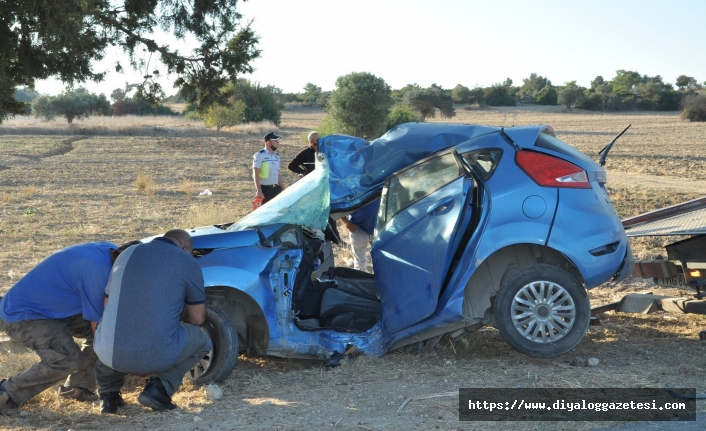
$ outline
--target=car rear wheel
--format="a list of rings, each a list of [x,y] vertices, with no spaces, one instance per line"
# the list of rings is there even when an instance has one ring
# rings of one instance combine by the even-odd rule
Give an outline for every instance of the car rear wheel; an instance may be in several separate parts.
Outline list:
[[[547,358],[563,354],[573,349],[584,337],[590,321],[590,303],[585,290],[580,282],[565,270],[551,265],[540,264],[518,270],[503,283],[495,301],[495,313],[497,325],[504,339],[515,349],[532,357]]]
[[[218,383],[226,379],[235,367],[239,351],[239,336],[233,324],[223,311],[207,304],[206,322],[200,328],[210,337],[212,344],[212,349],[185,375],[196,384]]]

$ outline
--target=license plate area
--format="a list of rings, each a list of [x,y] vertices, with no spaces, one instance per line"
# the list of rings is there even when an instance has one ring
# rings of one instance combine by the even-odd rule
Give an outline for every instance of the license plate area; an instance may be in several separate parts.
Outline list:
[[[660,286],[666,287],[683,288],[687,288],[694,289],[694,286],[689,285],[686,281],[682,273],[678,273],[673,276],[669,277],[656,277],[653,279],[655,283]]]

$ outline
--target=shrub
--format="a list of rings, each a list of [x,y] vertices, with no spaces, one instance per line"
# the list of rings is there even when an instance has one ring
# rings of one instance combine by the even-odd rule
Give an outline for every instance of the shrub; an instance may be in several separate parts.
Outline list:
[[[515,98],[510,94],[510,90],[509,86],[501,84],[495,84],[490,87],[486,88],[483,95],[483,101],[487,104],[491,106],[515,106],[516,104]]]
[[[140,172],[137,177],[134,183],[138,191],[144,192],[150,196],[154,195],[155,189],[155,184],[153,179],[150,175]]]
[[[442,117],[450,118],[455,115],[452,96],[448,95],[443,89],[432,87],[425,89],[415,89],[407,91],[403,98],[404,102],[414,110],[420,113],[422,123],[428,117],[434,118],[437,109]]]
[[[394,127],[401,124],[412,122],[416,122],[420,121],[420,117],[408,107],[404,105],[396,105],[388,115],[387,122],[387,129],[389,130]]]
[[[334,134],[338,134],[340,132],[336,130],[335,125],[330,115],[327,115],[318,126],[317,130],[322,137]]]
[[[558,96],[556,90],[549,84],[542,88],[541,90],[534,94],[533,99],[535,103],[542,105],[557,105]]]
[[[692,121],[706,122],[706,95],[699,94],[697,95],[689,95],[684,99],[683,104],[684,109],[681,115],[682,118],[694,122]]]
[[[262,86],[256,82],[253,83],[246,79],[240,77],[235,84],[229,82],[224,91],[229,96],[232,103],[239,101],[243,102],[245,106],[244,117],[244,122],[258,122],[268,120],[278,125],[281,118],[281,105],[278,98],[282,91],[270,85]]]
[[[213,105],[207,109],[203,116],[204,122],[208,127],[215,127],[218,132],[224,127],[231,127],[243,122],[244,118],[245,104],[240,101],[236,101],[233,105],[229,106],[219,105]]]

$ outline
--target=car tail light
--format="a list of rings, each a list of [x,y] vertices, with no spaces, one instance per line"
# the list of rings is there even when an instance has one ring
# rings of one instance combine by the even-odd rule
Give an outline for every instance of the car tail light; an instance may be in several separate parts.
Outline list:
[[[584,170],[564,160],[545,154],[528,151],[518,151],[515,158],[517,165],[531,178],[539,185],[545,187],[580,188],[591,188],[587,174]]]

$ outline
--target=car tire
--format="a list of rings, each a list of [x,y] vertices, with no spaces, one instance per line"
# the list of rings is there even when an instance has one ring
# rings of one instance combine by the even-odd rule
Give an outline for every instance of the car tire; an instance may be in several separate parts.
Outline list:
[[[186,377],[197,385],[221,382],[229,376],[236,364],[239,352],[239,336],[233,324],[223,311],[207,304],[206,322],[200,328],[210,337],[212,344],[212,350],[207,353],[192,369],[187,372]]]
[[[507,278],[502,284],[495,302],[495,317],[498,328],[502,336],[513,348],[520,352],[536,358],[549,358],[563,354],[573,349],[583,338],[590,322],[590,302],[583,286],[578,280],[566,271],[558,267],[545,264],[539,264],[522,268]]]

